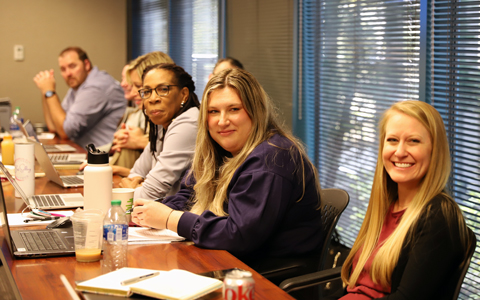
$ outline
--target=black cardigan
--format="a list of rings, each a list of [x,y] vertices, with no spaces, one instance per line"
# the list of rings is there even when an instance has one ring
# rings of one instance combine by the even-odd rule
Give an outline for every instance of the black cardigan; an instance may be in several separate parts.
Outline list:
[[[455,290],[458,279],[453,276],[466,255],[466,250],[461,247],[458,224],[456,220],[449,224],[442,212],[441,207],[442,202],[447,200],[441,196],[437,196],[431,201],[422,214],[418,222],[409,234],[413,234],[413,240],[409,244],[404,243],[398,262],[392,273],[392,281],[391,294],[378,299],[392,300],[421,299],[450,300]]]

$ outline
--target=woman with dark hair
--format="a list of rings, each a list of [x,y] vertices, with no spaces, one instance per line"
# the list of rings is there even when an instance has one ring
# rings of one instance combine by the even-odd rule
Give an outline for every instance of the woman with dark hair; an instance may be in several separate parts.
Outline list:
[[[242,69],[243,71],[244,67],[243,64],[238,60],[234,58],[230,57],[226,57],[218,60],[212,72],[209,76],[209,80],[214,76],[227,69]]]
[[[148,137],[145,118],[143,111],[143,100],[137,91],[142,87],[142,76],[145,69],[149,66],[164,63],[174,63],[172,59],[166,54],[160,51],[154,51],[138,57],[127,66],[122,73],[122,87],[129,85],[130,89],[129,93],[124,96],[134,102],[135,107],[127,107],[124,117],[124,122],[122,122],[120,129],[115,132],[112,146],[110,150],[113,154],[110,160],[110,165],[112,165],[113,173],[124,177],[130,175],[130,170],[149,142]]]
[[[119,186],[135,188],[134,198],[155,199],[174,194],[179,190],[181,177],[189,166],[194,152],[197,129],[197,123],[200,105],[195,92],[195,86],[191,76],[182,68],[174,64],[157,64],[146,68],[142,77],[142,87],[139,91],[143,104],[144,113],[149,124],[149,143],[131,170],[128,178],[123,178]]]

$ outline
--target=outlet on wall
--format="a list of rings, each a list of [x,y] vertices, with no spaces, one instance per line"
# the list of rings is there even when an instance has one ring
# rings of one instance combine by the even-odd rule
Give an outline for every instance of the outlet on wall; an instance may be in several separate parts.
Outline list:
[[[22,45],[15,45],[14,48],[14,60],[17,61],[23,61],[24,59],[24,46]]]

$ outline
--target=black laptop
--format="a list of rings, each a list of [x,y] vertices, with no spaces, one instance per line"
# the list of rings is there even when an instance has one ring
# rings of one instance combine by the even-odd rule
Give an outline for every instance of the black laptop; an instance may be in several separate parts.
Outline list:
[[[13,256],[17,258],[33,258],[58,256],[75,255],[73,231],[73,228],[59,228],[51,229],[29,230],[18,230],[10,231],[8,223],[7,213],[4,195],[2,186],[0,184],[0,220],[5,240],[7,241],[8,247]]]

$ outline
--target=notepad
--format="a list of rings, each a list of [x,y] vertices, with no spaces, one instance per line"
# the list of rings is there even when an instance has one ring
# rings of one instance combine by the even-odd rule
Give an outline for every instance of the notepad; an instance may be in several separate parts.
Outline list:
[[[76,290],[86,292],[119,296],[128,297],[135,293],[159,299],[184,300],[194,299],[207,294],[221,287],[223,283],[220,280],[195,274],[188,271],[175,269],[168,271],[160,271],[159,275],[128,285],[122,286],[120,282],[130,279],[157,272],[156,270],[126,267],[77,284]]]
[[[128,244],[146,244],[165,243],[169,243],[173,241],[182,241],[186,239],[182,237],[175,232],[170,230],[164,229],[156,229],[140,227],[130,227],[128,234]]]

